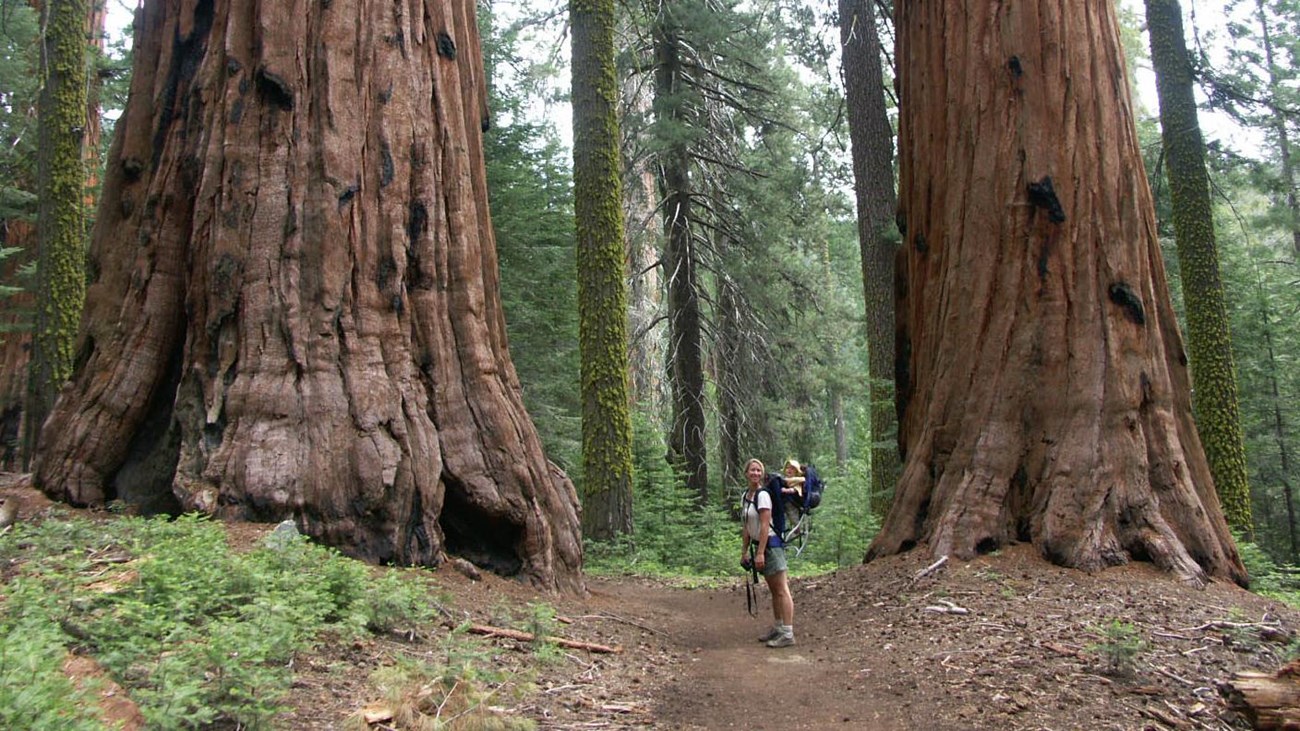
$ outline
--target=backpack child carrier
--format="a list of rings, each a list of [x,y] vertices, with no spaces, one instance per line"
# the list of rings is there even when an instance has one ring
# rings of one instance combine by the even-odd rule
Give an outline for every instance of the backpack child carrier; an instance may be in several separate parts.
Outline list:
[[[821,502],[825,484],[812,464],[807,464],[802,467],[803,478],[802,491],[786,500],[782,524],[782,539],[787,548],[787,556],[798,557],[806,545],[812,526],[811,513]]]

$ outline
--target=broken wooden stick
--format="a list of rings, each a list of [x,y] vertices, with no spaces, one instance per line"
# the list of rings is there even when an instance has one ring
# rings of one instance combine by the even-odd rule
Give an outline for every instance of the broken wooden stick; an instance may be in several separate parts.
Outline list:
[[[959,606],[947,600],[940,600],[940,605],[925,606],[923,611],[935,612],[939,613],[959,615],[968,615],[971,610]]]
[[[527,642],[532,642],[538,640],[534,634],[522,631],[483,625],[472,624],[468,626],[468,631],[472,633],[491,637],[496,636]],[[557,645],[568,648],[586,650],[599,653],[620,653],[622,648],[561,638],[552,636],[543,639],[553,642]]]
[[[945,554],[932,564],[916,574],[912,580],[913,583],[934,573],[946,563],[949,555]]]

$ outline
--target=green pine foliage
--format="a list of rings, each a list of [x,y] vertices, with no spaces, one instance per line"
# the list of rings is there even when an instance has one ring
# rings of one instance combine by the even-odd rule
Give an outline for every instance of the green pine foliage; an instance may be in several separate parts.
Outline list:
[[[581,403],[578,382],[578,325],[573,208],[568,155],[559,142],[554,125],[529,122],[526,106],[540,68],[520,56],[518,28],[498,26],[489,10],[481,6],[479,15],[489,86],[489,106],[494,116],[484,139],[489,197],[499,259],[502,298],[512,359],[522,384],[525,404],[536,425],[548,457],[566,471],[581,488]]]

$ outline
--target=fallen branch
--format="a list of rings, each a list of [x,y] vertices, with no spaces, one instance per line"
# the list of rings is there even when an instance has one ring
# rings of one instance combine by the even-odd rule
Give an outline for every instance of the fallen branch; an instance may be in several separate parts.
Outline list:
[[[1188,686],[1194,686],[1194,683],[1174,673],[1163,667],[1155,667],[1156,671],[1163,675]]]
[[[945,554],[932,564],[916,574],[912,580],[913,583],[938,571],[948,560],[948,555]]]
[[[663,635],[668,634],[663,631],[624,617],[607,612],[601,612],[596,614],[582,615],[575,619],[595,619],[610,620],[622,623],[659,635]]]
[[[970,614],[970,610],[959,606],[947,600],[940,600],[940,605],[933,605],[924,607],[923,611],[935,612],[938,613],[960,615],[966,615]]]
[[[1272,623],[1266,622],[1234,622],[1223,620],[1214,620],[1198,626],[1185,628],[1178,631],[1203,631],[1211,629],[1275,629],[1281,624],[1276,622]]]
[[[502,637],[527,642],[533,642],[538,639],[534,634],[521,631],[484,625],[470,624],[467,630],[472,633],[492,637]],[[563,647],[585,650],[600,653],[620,653],[623,648],[566,639],[559,637],[549,637],[543,638]]]

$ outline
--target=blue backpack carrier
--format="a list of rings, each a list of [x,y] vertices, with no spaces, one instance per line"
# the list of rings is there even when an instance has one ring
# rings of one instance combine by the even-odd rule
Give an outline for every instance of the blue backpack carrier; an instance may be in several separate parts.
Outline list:
[[[803,499],[801,507],[806,512],[816,508],[820,503],[825,485],[812,464],[807,464],[804,469],[805,473],[805,481],[803,487]]]

